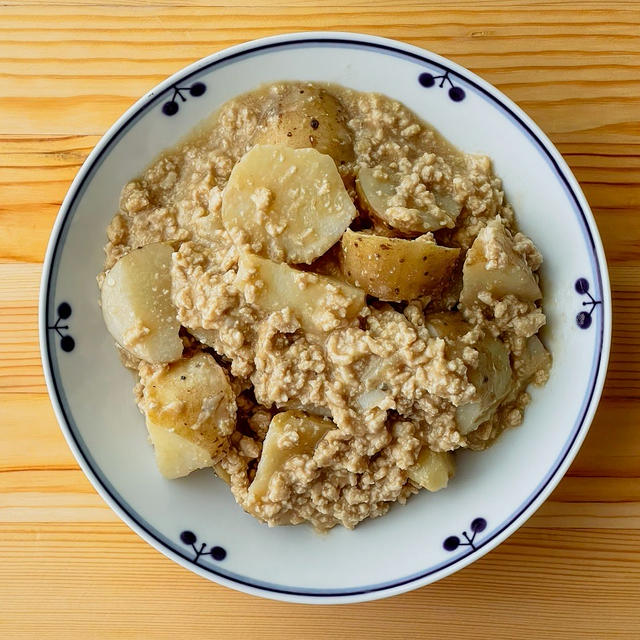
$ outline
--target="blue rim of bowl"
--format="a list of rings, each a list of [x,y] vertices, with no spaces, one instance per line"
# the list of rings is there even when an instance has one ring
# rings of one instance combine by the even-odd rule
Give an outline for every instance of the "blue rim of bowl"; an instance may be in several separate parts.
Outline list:
[[[226,56],[224,51],[197,62],[167,79],[129,109],[98,143],[96,154],[89,157],[78,173],[60,209],[47,251],[40,296],[40,336],[42,357],[47,385],[63,432],[81,466],[99,492],[128,525],[141,536],[155,541],[154,546],[186,568],[219,581],[256,594],[274,597],[290,596],[305,602],[371,599],[405,591],[425,583],[430,576],[441,572],[443,577],[479,558],[500,543],[497,539],[509,529],[517,529],[520,518],[527,517],[563,475],[558,472],[570,463],[577,451],[575,447],[585,436],[589,426],[601,392],[608,359],[608,345],[610,302],[607,271],[598,255],[599,238],[591,232],[595,224],[587,215],[578,195],[580,191],[568,167],[549,150],[555,148],[520,109],[493,87],[489,91],[475,74],[430,52],[383,38],[363,36],[359,34],[311,33],[267,38],[232,48]],[[385,583],[345,589],[321,589],[288,587],[251,579],[195,562],[132,509],[102,473],[80,435],[56,378],[52,347],[46,327],[54,304],[50,296],[59,265],[60,252],[78,200],[111,148],[142,114],[172,92],[175,85],[240,57],[247,57],[278,48],[304,47],[310,45],[340,46],[375,50],[392,56],[426,64],[450,74],[500,109],[529,136],[563,185],[580,217],[582,230],[589,247],[593,271],[596,275],[603,305],[589,383],[589,390],[584,399],[576,423],[562,451],[540,484],[510,517],[473,548],[425,570]]]

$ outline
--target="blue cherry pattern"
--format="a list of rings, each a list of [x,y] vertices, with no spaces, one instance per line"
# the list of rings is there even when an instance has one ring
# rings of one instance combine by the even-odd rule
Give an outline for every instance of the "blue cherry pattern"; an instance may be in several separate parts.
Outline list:
[[[227,554],[226,550],[220,546],[214,546],[207,548],[207,543],[202,542],[198,548],[198,542],[196,534],[189,530],[184,530],[180,535],[180,539],[182,543],[192,548],[195,553],[193,561],[197,565],[200,557],[208,555],[217,561],[222,561],[226,558]]]
[[[198,98],[206,92],[206,85],[202,82],[196,82],[187,87],[183,87],[173,86],[173,94],[170,100],[166,102],[162,105],[162,112],[167,116],[173,116],[178,113],[180,107],[178,99],[182,101],[183,103],[187,101],[187,95]]]
[[[454,102],[460,102],[465,99],[466,95],[465,91],[460,86],[455,86],[450,76],[450,72],[447,70],[444,74],[435,76],[432,73],[426,72],[421,73],[418,78],[420,85],[426,88],[430,88],[436,85],[436,81],[438,81],[438,87],[443,88],[446,84],[448,87],[448,97]]]
[[[69,324],[60,324],[72,315],[72,308],[70,304],[66,302],[62,302],[57,308],[57,318],[55,324],[51,326],[47,326],[47,329],[55,331],[60,338],[60,346],[63,351],[68,353],[74,350],[75,346],[75,341],[72,336],[64,333],[69,330]]]
[[[461,535],[462,539],[458,536],[453,535],[446,538],[443,543],[443,548],[447,551],[452,552],[461,547],[465,546],[469,547],[473,550],[477,549],[475,542],[477,535],[484,531],[487,526],[487,520],[481,517],[473,519],[470,525],[471,534],[469,534],[464,530]]]
[[[585,295],[589,298],[581,303],[583,307],[589,307],[589,308],[578,313],[576,317],[576,324],[582,329],[588,329],[592,323],[592,315],[596,307],[602,304],[602,300],[596,300],[589,291],[590,287],[588,280],[582,277],[575,281],[575,289],[578,294],[585,296]]]

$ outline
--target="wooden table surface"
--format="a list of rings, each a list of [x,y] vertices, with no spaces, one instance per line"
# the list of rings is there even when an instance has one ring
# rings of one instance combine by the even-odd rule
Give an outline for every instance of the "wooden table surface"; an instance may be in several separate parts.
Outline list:
[[[463,2],[348,0],[242,0],[124,1],[71,0],[48,3],[2,1],[0,15],[0,637],[5,638],[383,638],[640,638],[640,193],[640,5],[636,2],[542,2],[474,0]],[[105,505],[82,474],[61,435],[45,389],[37,342],[37,300],[41,265],[49,233],[64,194],[85,157],[109,125],[145,91],[186,64],[229,45],[266,35],[310,29],[361,31],[400,39],[445,55],[492,82],[524,108],[550,136],[575,172],[595,213],[610,265],[614,307],[613,349],[604,397],[582,451],[553,495],[518,533],[472,566],[436,584],[402,596],[363,605],[312,607],[261,600],[212,584],[175,565],[136,536]]]

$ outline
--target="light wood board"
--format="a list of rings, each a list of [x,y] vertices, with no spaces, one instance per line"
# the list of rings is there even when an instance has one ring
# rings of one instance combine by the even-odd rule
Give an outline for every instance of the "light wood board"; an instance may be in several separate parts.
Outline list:
[[[636,2],[529,2],[476,0],[460,2],[349,0],[299,0],[108,2],[89,0],[44,3],[3,1],[0,7],[0,638],[442,638],[640,638],[640,4]],[[86,155],[111,123],[150,87],[190,62],[229,45],[266,35],[308,29],[349,30],[393,37],[441,53],[491,81],[526,110],[558,146],[578,178],[595,213],[609,262],[614,299],[614,331],[611,364],[602,402],[583,449],[554,494],[518,533],[474,565],[436,584],[402,596],[363,605],[316,607],[278,603],[247,596],[208,582],[173,564],[127,529],[97,495],[79,469],[59,431],[46,393],[37,344],[37,299],[41,265],[50,230],[64,194]]]

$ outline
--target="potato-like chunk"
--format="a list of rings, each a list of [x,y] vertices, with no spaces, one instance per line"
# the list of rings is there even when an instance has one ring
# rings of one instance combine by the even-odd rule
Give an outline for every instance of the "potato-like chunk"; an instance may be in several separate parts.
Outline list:
[[[243,293],[247,301],[267,313],[289,308],[294,312],[304,331],[317,332],[329,331],[347,323],[359,314],[365,305],[365,295],[363,291],[333,278],[295,269],[284,263],[278,263],[252,254],[242,253],[240,257],[236,285]]]
[[[176,310],[171,300],[171,282],[170,269],[173,250],[170,244],[153,243],[134,250],[122,257],[106,274],[101,291],[101,306],[106,327],[118,344],[134,356],[150,363],[171,362],[181,357],[184,348],[179,335],[180,325],[176,317]]]
[[[218,332],[213,330],[206,329],[199,327],[188,327],[188,332],[194,337],[201,343],[205,345],[215,349],[219,347],[219,341]]]
[[[357,213],[333,161],[330,157],[313,149],[292,149],[283,145],[256,145],[234,166],[223,194],[222,211],[223,224],[238,245],[251,245],[256,252],[277,261],[309,264],[338,241]]]
[[[526,346],[523,352],[514,364],[514,370],[518,378],[523,385],[527,384],[531,381],[536,384],[540,384],[546,380],[551,364],[551,355],[546,349],[538,337],[534,335],[527,339]]]
[[[196,470],[213,466],[214,462],[210,453],[204,448],[173,431],[158,425],[147,419],[146,424],[149,436],[154,448],[156,463],[161,474],[168,479],[174,479],[186,476]]]
[[[152,442],[166,443],[170,437],[158,438],[159,429],[163,429],[191,443],[194,447],[183,446],[183,453],[175,453],[176,458],[170,460],[164,449],[156,453],[161,471],[173,468],[183,470],[189,467],[198,468],[215,464],[227,451],[229,445],[228,436],[234,431],[236,418],[236,403],[234,394],[226,374],[211,355],[199,351],[192,356],[163,367],[159,366],[141,365],[139,373],[143,387],[140,405],[145,414]],[[177,458],[185,457],[178,465]]]
[[[491,222],[480,231],[467,253],[463,267],[463,287],[460,298],[461,304],[468,307],[476,301],[479,293],[483,291],[489,292],[494,298],[500,299],[509,294],[513,295],[522,300],[532,302],[539,299],[542,295],[534,274],[523,257],[514,250],[513,241],[501,222],[496,220]]]
[[[473,329],[472,325],[465,321],[461,314],[456,312],[438,312],[426,316],[426,327],[432,337],[442,338],[449,341],[453,345],[457,346],[456,340]]]
[[[344,108],[338,99],[325,89],[306,85],[291,85],[274,110],[266,113],[255,140],[256,144],[282,144],[296,149],[312,147],[321,153],[331,156],[339,169],[353,161],[354,155],[352,135],[346,124]]]
[[[420,237],[413,240],[385,237],[347,230],[341,240],[340,262],[343,273],[348,281],[361,288],[368,294],[385,301],[408,301],[424,295],[435,295],[449,279],[456,264],[460,250],[440,246],[425,237]]]
[[[468,367],[467,376],[476,389],[476,398],[472,402],[456,407],[456,423],[461,434],[466,435],[490,418],[493,413],[512,390],[514,382],[508,348],[504,343],[490,335],[486,335],[475,346],[478,352],[478,362],[476,367]],[[427,317],[427,327],[433,337],[440,337],[447,340],[455,356],[460,357],[464,345],[457,339],[474,328],[461,318],[459,313],[443,312]]]
[[[394,198],[400,187],[403,177],[388,169],[380,167],[373,168],[363,167],[359,170],[356,182],[356,189],[360,204],[369,214],[372,218],[380,220],[391,227],[403,233],[410,234],[417,234],[444,228],[453,228],[461,208],[454,198],[448,194],[437,191],[432,191],[432,201],[429,206],[420,208],[400,206],[394,206]]]
[[[447,487],[449,480],[455,474],[455,460],[453,454],[449,452],[435,452],[425,446],[421,451],[415,464],[408,469],[408,476],[414,483],[426,489],[431,492],[434,492]]]
[[[468,377],[471,383],[475,385],[478,401],[456,407],[456,420],[460,433],[466,435],[488,420],[501,403],[513,388],[513,379],[508,349],[504,343],[490,336],[486,336],[478,345],[479,357],[478,367],[469,370]]]
[[[305,454],[312,455],[317,443],[327,432],[335,427],[334,423],[330,420],[310,415],[300,411],[287,411],[275,415],[271,421],[263,445],[262,453],[254,479],[249,488],[250,493],[254,499],[260,500],[267,494],[270,480],[276,472],[282,470],[285,463],[294,456]]]
[[[232,483],[230,474],[224,469],[221,463],[216,463],[213,467],[215,474],[223,481],[228,485],[231,486],[231,482]]]

